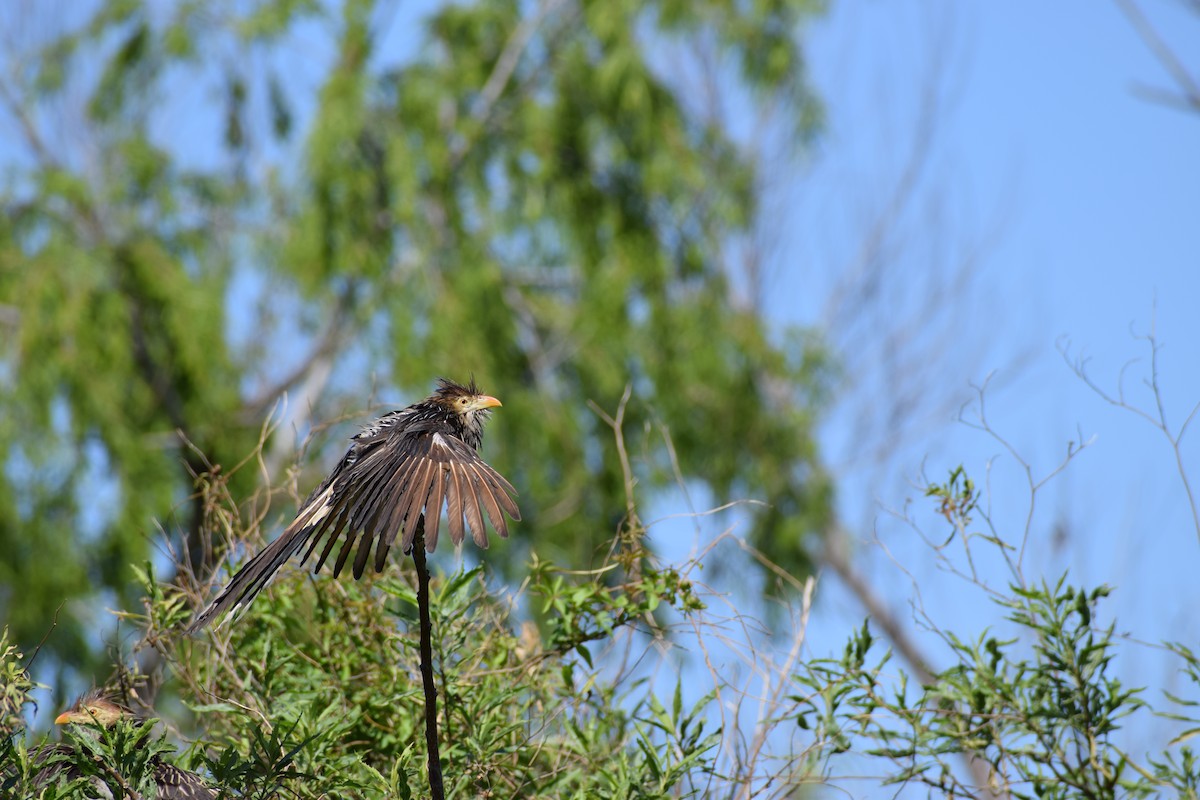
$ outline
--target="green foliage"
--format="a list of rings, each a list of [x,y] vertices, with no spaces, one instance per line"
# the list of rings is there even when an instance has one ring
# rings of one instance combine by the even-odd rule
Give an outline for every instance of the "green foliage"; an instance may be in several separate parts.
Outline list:
[[[155,761],[163,755],[174,751],[174,747],[165,741],[165,735],[154,736],[152,724],[140,724],[132,720],[123,719],[111,728],[95,730],[74,725],[68,726],[64,732],[64,743],[75,750],[70,762],[82,780],[99,782],[108,787],[114,797],[131,791],[143,796],[154,792],[153,772]]]
[[[208,647],[171,639],[158,625],[173,625],[186,617],[177,588],[147,583],[146,613],[135,617],[195,695],[215,700],[194,707],[203,735],[180,765],[200,768],[233,797],[417,797],[424,778],[422,701],[417,673],[416,600],[407,575],[377,582],[386,603],[357,584],[324,583],[317,594],[310,581],[284,580],[273,590],[275,603],[266,603]],[[687,710],[678,687],[669,708],[658,701],[643,680],[624,686],[603,683],[590,668],[577,673],[562,651],[546,650],[531,625],[516,633],[512,605],[489,592],[480,569],[434,579],[435,657],[441,684],[443,759],[447,766],[448,796],[611,797],[663,798],[693,795],[695,783],[710,770],[720,730],[708,730],[704,714],[711,696]],[[72,749],[41,745],[27,751],[21,737],[6,736],[6,790],[77,798],[95,777],[116,789],[123,782],[134,791],[146,791],[153,760],[174,761],[173,750],[151,727],[124,722],[109,731],[69,728],[64,742]],[[561,593],[547,584],[543,600],[577,615],[615,614],[624,603],[573,605],[578,592]],[[77,769],[78,783],[64,783],[61,793],[40,783],[39,774],[57,762]],[[7,674],[22,677],[18,654],[7,648],[2,666]],[[18,709],[30,687],[28,682],[13,682],[8,692]],[[644,595],[659,579],[649,578],[630,587]]]
[[[610,643],[664,603],[686,615],[702,606],[675,570],[650,570],[615,589],[599,583],[597,575],[566,581],[554,567],[539,561],[528,602],[560,613],[571,624],[550,626],[551,636],[544,640],[513,599],[489,587],[481,567],[435,578],[431,587],[434,655],[439,685],[441,755],[446,768],[447,796],[610,797],[658,798],[692,796],[712,772],[720,733],[706,719],[712,695],[686,708],[679,685],[669,706],[660,702],[646,680],[608,681],[600,669],[570,655],[581,650],[581,640]],[[402,573],[363,583],[282,578],[246,618],[215,634],[210,645],[176,639],[172,634],[191,613],[181,591],[145,575],[147,598],[143,615],[129,615],[173,666],[186,696],[212,699],[193,707],[201,733],[191,762],[239,797],[420,797],[424,774],[423,703],[418,672],[417,609],[411,561]]]
[[[1004,639],[989,631],[969,640],[941,631],[953,663],[922,686],[911,686],[905,673],[890,674],[891,652],[878,653],[867,623],[848,643],[840,659],[815,659],[795,675],[798,727],[812,731],[823,760],[848,751],[890,763],[881,779],[886,783],[916,783],[948,796],[979,796],[984,790],[1019,798],[1078,798],[1158,797],[1172,791],[1179,797],[1194,797],[1200,769],[1193,752],[1182,744],[1195,732],[1196,720],[1179,711],[1194,709],[1197,702],[1168,695],[1166,706],[1155,711],[1140,688],[1127,687],[1113,675],[1112,664],[1122,651],[1135,645],[1115,635],[1115,621],[1103,627],[1097,621],[1097,605],[1112,592],[1105,586],[1089,589],[1070,587],[1064,576],[1056,582],[1033,586],[1011,585],[1007,594],[992,594],[1014,631]],[[1115,736],[1130,717],[1146,712],[1191,725],[1184,733],[1144,757],[1122,748]],[[941,500],[938,511],[964,530],[977,497],[970,479],[959,467],[945,486],[931,486],[926,495]],[[1200,662],[1189,649],[1177,645],[1172,648],[1194,691],[1200,688]],[[963,778],[963,757],[986,765],[987,788]]]
[[[939,500],[938,512],[957,529],[964,530],[972,523],[971,515],[978,505],[979,493],[972,480],[960,465],[950,472],[949,478],[945,484],[930,484],[925,491],[925,495]]]
[[[7,740],[24,727],[23,715],[29,692],[35,687],[23,666],[23,655],[9,639],[9,632],[7,628],[0,628],[0,737]]]
[[[703,610],[705,604],[694,594],[691,582],[676,569],[669,567],[661,569],[648,565],[638,570],[640,579],[615,587],[600,582],[603,572],[591,575],[588,579],[571,583],[561,571],[534,556],[529,579],[533,593],[543,598],[540,610],[548,629],[548,643],[551,648],[564,654],[575,650],[590,666],[594,666],[586,642],[612,637],[615,629],[653,618],[661,603],[686,612]]]
[[[838,765],[848,758],[861,778],[864,763],[881,764],[879,783],[915,786],[946,796],[1041,798],[1195,797],[1200,766],[1189,743],[1199,729],[1200,660],[1185,644],[1170,644],[1188,689],[1158,701],[1115,677],[1114,664],[1136,641],[1115,635],[1115,621],[1101,622],[1109,587],[1076,588],[1063,579],[987,591],[1004,615],[1005,633],[987,630],[969,637],[938,629],[952,662],[917,686],[878,647],[868,622],[851,636],[840,657],[778,663],[767,669],[764,686],[791,686],[791,696],[772,704],[751,730],[722,712],[754,695],[716,668],[710,690],[700,695],[681,669],[667,682],[638,674],[637,664],[670,635],[669,620],[682,619],[708,660],[716,639],[728,643],[731,630],[754,625],[744,615],[714,620],[693,576],[696,564],[660,565],[647,549],[632,495],[606,564],[593,571],[567,570],[535,556],[522,589],[514,593],[496,584],[480,566],[434,577],[431,585],[434,663],[439,691],[440,746],[448,796],[684,798],[797,791],[820,782],[841,786]],[[197,641],[177,635],[203,598],[176,584],[156,581],[150,565],[138,570],[144,596],[141,611],[121,614],[142,633],[129,661],[150,649],[169,672],[171,690],[191,702],[190,746],[184,754],[152,725],[122,724],[106,732],[69,728],[64,745],[27,744],[20,717],[32,686],[20,653],[0,635],[4,739],[0,744],[0,782],[15,796],[82,797],[95,783],[144,791],[155,761],[197,770],[230,798],[421,797],[427,784],[414,567],[405,559],[395,571],[361,582],[282,575],[244,618]],[[964,470],[926,492],[957,530],[967,531],[979,497]],[[206,526],[225,526],[234,538],[248,538],[231,491],[232,475],[205,475]],[[1131,749],[1121,733],[1148,717],[1170,723],[1177,732],[1172,740]],[[67,768],[56,786],[44,779],[55,763]],[[134,670],[129,685],[159,686]],[[1007,545],[983,536],[1004,556]]]
[[[203,495],[192,482],[218,464],[237,477],[230,491],[244,503],[261,487],[261,470],[231,468],[251,448],[275,400],[290,391],[292,414],[264,464],[270,482],[312,424],[363,408],[379,375],[389,405],[423,397],[435,376],[475,377],[506,404],[488,435],[488,458],[520,488],[523,513],[545,557],[585,567],[618,519],[623,483],[606,429],[586,403],[612,408],[627,386],[636,387],[626,421],[646,435],[635,476],[647,491],[672,486],[676,470],[722,497],[766,500],[753,529],[754,544],[797,574],[809,570],[808,547],[826,526],[831,491],[811,435],[827,367],[816,337],[774,330],[735,297],[724,254],[754,222],[757,164],[692,99],[691,77],[658,64],[659,45],[708,43],[735,67],[746,102],[788,109],[800,143],[815,133],[820,108],[808,88],[798,31],[822,4],[778,0],[762,3],[448,3],[397,24],[420,32],[410,52],[388,50],[390,13],[369,0],[224,2],[107,0],[79,17],[33,13],[25,47],[5,51],[5,112],[21,121],[23,151],[6,164],[0,239],[0,546],[0,588],[0,606],[18,643],[40,641],[58,608],[67,603],[46,649],[67,664],[83,664],[94,646],[79,599],[108,590],[126,607],[135,601],[129,565],[143,563],[159,523],[199,576],[217,562],[203,527]],[[521,546],[491,550],[491,562],[511,576],[529,556]],[[327,464],[322,438],[297,481],[303,494]]]
[[[100,786],[105,787],[111,796],[155,796],[154,767],[159,760],[176,751],[162,733],[155,735],[153,725],[125,719],[108,729],[92,729],[71,725],[65,729],[62,745],[44,743],[30,750],[25,741],[23,712],[30,703],[29,695],[37,686],[28,677],[21,653],[9,644],[5,630],[0,636],[0,743],[0,798],[60,798],[96,797]]]
[[[31,680],[25,667],[23,653],[9,640],[9,630],[0,627],[0,797],[18,796],[17,788],[31,786],[36,768],[31,765],[23,734],[25,726],[24,714],[31,703],[29,695],[38,685]]]

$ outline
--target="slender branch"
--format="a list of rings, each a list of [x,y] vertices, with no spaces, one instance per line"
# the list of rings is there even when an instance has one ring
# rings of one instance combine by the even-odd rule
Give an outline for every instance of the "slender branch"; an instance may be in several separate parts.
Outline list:
[[[0,99],[7,108],[20,127],[29,148],[35,157],[43,167],[57,167],[61,164],[54,156],[52,148],[46,144],[28,108],[22,101],[17,92],[9,83],[7,79],[0,78]]]
[[[588,400],[588,405],[613,431],[623,474],[626,504],[626,520],[630,526],[638,525],[638,518],[634,491],[636,483],[631,466],[623,435],[623,427],[626,408],[632,392],[632,384],[627,384],[624,391],[615,416],[610,415],[592,400]]]
[[[805,644],[814,591],[816,586],[816,578],[811,575],[805,580],[801,599],[799,624],[784,661],[777,673],[778,679],[772,684],[765,680],[764,692],[760,702],[760,720],[774,717],[782,707],[789,688],[793,686],[790,677],[801,658]],[[758,725],[744,761],[750,766],[759,763],[770,734],[774,732],[770,726]],[[737,800],[751,800],[755,795],[754,780],[745,780]]]
[[[482,89],[473,112],[477,120],[484,123],[490,115],[493,106],[508,83],[521,57],[541,22],[561,0],[542,0],[533,14],[525,18],[512,33],[485,84]]]
[[[829,545],[822,554],[821,560],[833,570],[858,599],[871,618],[881,629],[903,659],[910,665],[921,685],[930,685],[936,679],[927,659],[902,625],[882,599],[872,589],[865,578],[853,567],[846,555],[842,544],[845,534],[839,532],[829,537]]]
[[[1083,383],[1107,403],[1130,412],[1144,419],[1163,434],[1172,450],[1198,538],[1200,538],[1200,507],[1183,459],[1182,442],[1191,423],[1200,411],[1200,402],[1196,403],[1189,411],[1178,431],[1173,433],[1166,413],[1163,394],[1159,379],[1158,354],[1162,347],[1156,335],[1155,325],[1152,320],[1150,333],[1142,335],[1134,334],[1134,338],[1145,341],[1150,350],[1150,376],[1143,381],[1152,394],[1155,409],[1152,413],[1126,400],[1123,384],[1125,371],[1133,362],[1127,363],[1120,372],[1115,395],[1101,387],[1088,373],[1088,359],[1082,356],[1071,358],[1068,342],[1059,342],[1058,349],[1069,367]]]
[[[325,371],[343,345],[349,334],[349,326],[356,299],[356,285],[352,281],[337,297],[330,319],[309,355],[290,372],[246,402],[241,412],[247,418],[256,421],[278,400],[279,396],[306,380],[313,374]]]
[[[432,800],[444,800],[444,793],[437,726],[437,691],[432,662],[432,640],[429,598],[429,575],[425,553],[424,530],[424,516],[418,522],[412,548],[412,553],[418,577],[418,589],[417,596],[420,624],[420,665],[425,701],[425,725],[429,781]]]
[[[126,798],[138,798],[142,796],[135,792],[122,775],[110,764],[102,760],[100,757],[96,756],[91,760],[98,765],[99,769],[109,777],[123,793],[119,797]],[[107,779],[105,782],[110,788],[112,785]]]
[[[533,14],[523,19],[510,35],[472,110],[471,116],[479,125],[481,130],[485,130],[492,114],[493,108],[511,79],[521,58],[543,20],[563,0],[541,0]],[[469,151],[481,139],[482,133],[478,137],[456,141],[450,157],[451,172],[455,170],[464,160]]]
[[[1182,96],[1173,98],[1175,103],[1193,111],[1200,110],[1200,85],[1176,55],[1170,46],[1165,42],[1134,0],[1116,0],[1118,5],[1134,27],[1140,37],[1178,86]]]
[[[925,686],[931,685],[936,678],[929,661],[901,623],[884,602],[872,589],[864,577],[855,569],[846,556],[842,543],[846,538],[845,531],[836,531],[828,538],[829,544],[822,556],[822,561],[832,568],[863,605],[871,618],[881,629],[899,654],[911,667],[918,681]],[[962,754],[976,788],[976,797],[1006,798],[1009,794],[995,787],[989,763],[977,753],[965,750]]]

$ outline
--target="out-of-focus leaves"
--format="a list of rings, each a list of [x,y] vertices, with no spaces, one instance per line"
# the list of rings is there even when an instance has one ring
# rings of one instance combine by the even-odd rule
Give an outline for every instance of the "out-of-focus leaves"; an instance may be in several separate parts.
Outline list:
[[[724,499],[763,499],[749,532],[755,544],[796,574],[809,568],[807,549],[824,529],[831,494],[812,431],[828,372],[815,337],[789,336],[736,301],[724,253],[755,220],[756,164],[688,99],[686,75],[667,75],[653,57],[658,45],[702,36],[739,67],[747,104],[784,97],[798,127],[820,106],[807,87],[798,32],[819,7],[809,3],[449,3],[401,20],[369,1],[264,0],[248,4],[107,0],[82,19],[64,17],[10,80],[29,126],[28,157],[13,165],[0,228],[0,306],[17,310],[0,338],[0,547],[0,587],[20,581],[21,593],[0,593],[0,607],[21,644],[39,641],[59,605],[68,603],[47,649],[70,663],[83,663],[90,604],[71,603],[107,590],[130,602],[130,564],[142,564],[160,530],[203,576],[221,552],[203,523],[204,487],[194,481],[217,464],[235,477],[228,488],[244,505],[264,484],[257,463],[244,464],[276,399],[290,391],[300,421],[269,440],[264,465],[279,472],[311,426],[363,408],[372,397],[398,406],[425,395],[436,376],[475,377],[506,404],[488,431],[485,454],[519,489],[524,520],[510,546],[490,550],[488,560],[511,573],[522,568],[530,530],[546,553],[584,567],[622,520],[625,484],[610,429],[587,403],[612,412],[629,384],[635,390],[624,414],[636,478],[645,491],[669,490],[679,472]],[[295,491],[305,493],[330,463],[324,437],[310,451]],[[85,99],[76,119],[39,128],[63,97]],[[390,23],[419,33],[396,52]],[[293,509],[281,501],[261,523],[272,526]]]

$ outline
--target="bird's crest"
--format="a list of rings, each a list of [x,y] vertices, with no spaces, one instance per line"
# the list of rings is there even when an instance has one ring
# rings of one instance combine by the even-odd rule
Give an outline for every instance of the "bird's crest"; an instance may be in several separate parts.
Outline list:
[[[476,396],[482,393],[475,382],[473,375],[469,384],[465,386],[445,377],[438,378],[438,385],[437,394],[445,398],[461,396]]]
[[[119,718],[131,718],[140,723],[138,715],[120,701],[115,691],[101,688],[93,688],[80,696],[71,707],[57,717],[54,723],[59,724],[75,723],[80,724],[96,724],[102,727],[111,727]]]

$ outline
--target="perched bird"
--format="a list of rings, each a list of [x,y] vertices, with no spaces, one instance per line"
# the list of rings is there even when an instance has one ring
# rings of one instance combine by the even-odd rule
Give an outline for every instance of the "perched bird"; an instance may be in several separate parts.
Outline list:
[[[211,800],[218,795],[199,775],[170,764],[157,755],[151,755],[149,765],[150,773],[155,789],[154,796],[162,800]],[[72,707],[58,716],[54,723],[58,725],[75,724],[110,728],[123,718],[137,719],[132,711],[104,697],[102,693],[95,691],[81,696]],[[73,780],[82,776],[79,769],[70,762],[76,755],[72,744],[59,744],[41,748],[34,757],[49,764],[40,770],[34,779],[34,788],[44,788],[63,777]],[[104,781],[94,777],[91,781],[98,797],[113,796]],[[130,776],[116,776],[123,790],[119,796],[127,796],[128,791],[135,791],[134,797],[140,797],[139,789],[125,782]]]
[[[479,457],[483,424],[501,401],[482,393],[473,382],[466,386],[441,378],[438,389],[423,401],[380,417],[352,438],[352,445],[330,475],[312,492],[284,533],[250,560],[187,629],[191,634],[225,613],[235,614],[249,605],[290,557],[305,547],[301,564],[325,541],[313,571],[318,572],[345,531],[345,538],[333,564],[334,577],[339,575],[353,551],[353,576],[360,579],[374,546],[374,570],[382,571],[388,552],[399,534],[403,553],[409,553],[419,524],[424,520],[426,549],[431,552],[436,548],[442,504],[448,505],[448,530],[455,546],[461,543],[468,526],[478,547],[488,547],[484,514],[501,537],[508,537],[506,514],[514,520],[520,519],[513,486]]]

